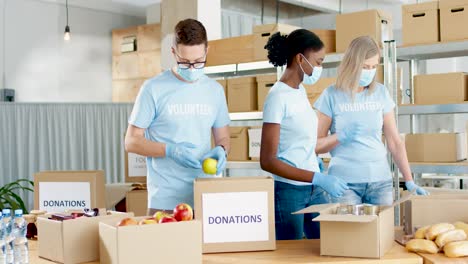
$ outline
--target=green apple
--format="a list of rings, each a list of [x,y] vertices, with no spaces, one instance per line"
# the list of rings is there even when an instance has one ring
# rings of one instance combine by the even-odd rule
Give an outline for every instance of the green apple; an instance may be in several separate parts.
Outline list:
[[[208,158],[204,160],[202,165],[203,171],[207,174],[216,174],[217,168],[217,160],[210,158]]]

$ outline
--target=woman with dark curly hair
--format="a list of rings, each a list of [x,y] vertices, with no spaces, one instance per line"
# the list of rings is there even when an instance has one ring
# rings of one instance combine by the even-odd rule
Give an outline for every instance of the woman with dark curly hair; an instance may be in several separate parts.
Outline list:
[[[325,175],[320,172],[315,151],[317,140],[317,117],[308,100],[306,92],[302,84],[314,84],[320,77],[322,69],[321,65],[324,59],[325,54],[323,42],[313,33],[307,30],[299,29],[286,36],[279,33],[273,34],[265,47],[268,51],[269,62],[276,66],[287,66],[285,71],[281,78],[271,89],[265,102],[263,113],[263,126],[260,161],[262,169],[273,174],[275,178],[275,204],[276,238],[280,240],[287,239],[302,239],[304,235],[308,238],[319,238],[319,232],[318,223],[312,222],[313,214],[297,215],[290,214],[310,205],[320,203],[328,203],[325,192],[334,197],[340,197],[348,187],[341,177]]]

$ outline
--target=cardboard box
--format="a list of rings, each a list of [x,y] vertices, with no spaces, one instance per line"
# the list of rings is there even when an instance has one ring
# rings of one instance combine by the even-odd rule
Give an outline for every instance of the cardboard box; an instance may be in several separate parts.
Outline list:
[[[273,250],[276,250],[274,198],[274,180],[270,177],[233,177],[231,178],[199,178],[194,181],[194,193],[195,217],[203,223],[203,253]]]
[[[129,153],[125,151],[125,182],[128,183],[133,183],[137,182],[146,183],[147,168],[146,157],[133,153]]]
[[[133,190],[126,193],[126,206],[127,212],[132,212],[136,216],[143,216],[147,215],[148,209],[148,191],[146,190]]]
[[[224,93],[227,101],[228,96],[227,95],[227,80],[225,79],[217,79],[219,80],[215,80],[223,87],[224,91]]]
[[[63,212],[67,210],[81,210],[87,208],[106,208],[105,197],[105,180],[104,171],[45,171],[34,174],[34,209],[43,210],[50,212]]]
[[[454,73],[437,74],[423,75],[415,75],[414,80],[415,104],[439,104],[462,103],[468,100],[468,75],[460,72]]]
[[[131,214],[114,212],[110,215],[94,217],[83,217],[71,220],[61,221],[50,220],[46,217],[38,217],[36,223],[38,227],[38,256],[55,262],[64,263],[81,263],[95,261],[99,260],[99,222],[103,220],[108,220],[116,223],[124,218],[134,216]]]
[[[382,206],[378,215],[339,215],[335,213],[340,204],[328,204],[314,205],[294,213],[294,214],[317,213],[321,214],[317,217],[312,220],[320,223],[320,254],[328,256],[354,257],[367,258],[381,258],[392,248],[394,241],[395,234],[394,229],[394,206],[404,202],[410,198],[410,195],[398,200],[391,206]]]
[[[100,263],[107,264],[123,264],[146,263],[202,263],[201,228],[201,222],[195,221],[189,221],[172,223],[143,225],[116,227],[114,221],[101,221],[99,225],[100,249]],[[135,218],[138,221],[146,217]]]
[[[405,137],[405,143],[409,162],[455,162],[467,159],[467,138],[465,133],[441,133],[439,134],[407,134]]]
[[[435,43],[440,41],[439,12],[439,4],[438,0],[433,2],[429,2],[402,6],[402,22],[403,44],[404,46],[420,44]]]
[[[256,160],[258,161],[260,157],[261,140],[262,132],[262,128],[260,127],[252,127],[248,129],[249,147],[249,158],[252,160]]]
[[[324,43],[325,49],[326,54],[333,53],[337,52],[336,51],[336,30],[328,30],[314,29],[309,30],[311,31],[317,35],[322,41]]]
[[[440,0],[439,4],[440,14],[441,41],[448,41],[461,40],[468,39],[468,27],[462,26],[468,24],[468,0]]]
[[[365,11],[342,14],[337,15],[336,20],[336,49],[338,53],[345,52],[352,40],[361,36],[370,36],[376,39],[377,42],[383,44],[384,41],[393,39],[393,30],[392,19],[390,15],[380,10],[367,10]]]
[[[206,66],[211,66],[233,64],[250,62],[254,61],[254,35],[246,35],[242,36],[236,37],[216,40],[210,41],[208,43],[210,49],[207,57],[207,61]]]
[[[313,85],[304,85],[305,88],[307,93],[308,98],[312,106],[316,101],[324,90],[330,86],[336,83],[336,77],[330,77],[328,78],[321,78]]]
[[[412,234],[418,228],[428,225],[445,222],[453,223],[454,222],[461,221],[468,222],[468,194],[432,194],[428,196],[413,196],[412,199],[405,203],[405,230],[407,234]]]
[[[256,77],[241,77],[237,78],[232,78],[227,80],[228,98],[228,106],[229,112],[248,112],[257,110],[257,88]]]
[[[231,161],[245,161],[249,160],[248,135],[248,127],[229,127],[230,133],[230,143],[231,147],[230,151],[228,155],[228,160]]]
[[[270,74],[266,75],[257,75],[256,79],[257,81],[257,109],[262,112],[264,105],[264,103],[268,94],[270,90],[274,85],[277,81],[277,74]]]
[[[263,25],[258,25],[253,27],[254,41],[254,61],[263,61],[268,60],[267,56],[268,54],[267,50],[264,48],[267,43],[269,39],[273,34],[277,32],[281,32],[281,34],[288,34],[300,27],[290,25],[280,24],[267,24]]]

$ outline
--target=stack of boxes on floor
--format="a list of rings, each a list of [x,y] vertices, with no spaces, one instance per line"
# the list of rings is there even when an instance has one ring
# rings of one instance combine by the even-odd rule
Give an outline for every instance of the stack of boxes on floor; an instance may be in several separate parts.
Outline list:
[[[408,46],[425,44],[444,43],[468,39],[468,28],[460,25],[468,24],[468,1],[464,0],[441,0],[418,4],[406,5],[402,7],[403,29],[403,45]],[[464,133],[445,133],[441,134],[418,134],[406,135],[406,143],[408,158],[411,162],[455,162],[467,159],[467,140]],[[414,104],[421,105],[456,104],[468,102],[468,76],[460,71],[451,73],[418,75],[414,76]]]

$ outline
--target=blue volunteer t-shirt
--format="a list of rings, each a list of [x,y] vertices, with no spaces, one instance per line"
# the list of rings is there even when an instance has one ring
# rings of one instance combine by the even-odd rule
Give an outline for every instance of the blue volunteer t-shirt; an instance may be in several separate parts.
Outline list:
[[[145,137],[152,141],[166,143],[174,143],[189,142],[197,146],[193,153],[198,160],[211,149],[211,129],[227,126],[230,121],[223,89],[217,82],[205,76],[194,83],[187,83],[177,79],[170,69],[161,74],[145,82],[141,88],[129,120],[129,124],[146,129]],[[193,206],[193,180],[203,174],[201,170],[182,167],[168,157],[161,158],[147,157],[148,176],[147,181],[149,195],[148,200],[148,208],[165,209],[172,209],[179,203],[185,202]]]
[[[301,84],[298,89],[292,88],[282,82],[277,82],[271,89],[265,101],[263,113],[263,123],[271,123],[280,124],[280,136],[277,155],[277,158],[297,168],[312,171],[319,171],[315,150],[317,139],[317,117],[308,100],[306,92]],[[311,185],[311,183],[299,182],[274,175],[275,180],[296,185]]]
[[[388,92],[385,86],[381,84],[377,84],[375,89],[371,94],[367,88],[363,92],[356,94],[353,101],[350,94],[336,89],[334,85],[331,86],[324,91],[314,105],[314,108],[333,119],[330,130],[333,134],[353,123],[361,124],[372,133],[367,136],[363,136],[354,141],[344,144],[340,144],[331,151],[332,158],[329,167],[328,174],[343,178],[347,183],[360,183],[381,181],[391,179],[391,174],[387,158],[387,151],[382,141],[383,120],[384,115],[392,111],[395,105]]]

